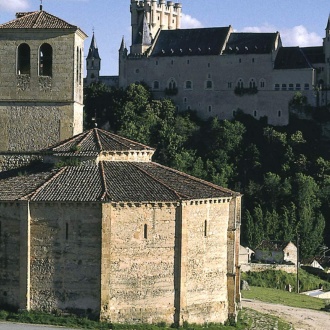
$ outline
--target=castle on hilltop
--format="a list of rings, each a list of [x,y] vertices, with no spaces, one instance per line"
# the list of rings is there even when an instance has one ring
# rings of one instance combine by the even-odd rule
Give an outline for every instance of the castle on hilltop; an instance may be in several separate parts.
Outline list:
[[[170,97],[175,103],[179,111],[196,110],[202,118],[215,117],[222,119],[232,119],[239,110],[256,118],[266,117],[270,125],[287,125],[289,121],[289,102],[298,91],[306,96],[309,103],[314,106],[326,106],[330,100],[330,16],[327,23],[325,37],[322,46],[308,47],[283,47],[279,32],[269,33],[236,33],[231,26],[193,29],[180,29],[182,8],[181,4],[163,0],[131,0],[130,8],[131,14],[132,38],[129,52],[123,39],[119,51],[119,77],[108,77],[100,76],[99,65],[101,60],[98,51],[94,58],[96,44],[92,42],[87,60],[87,84],[98,81],[114,86],[125,87],[132,83],[143,82],[147,84],[157,98]]]

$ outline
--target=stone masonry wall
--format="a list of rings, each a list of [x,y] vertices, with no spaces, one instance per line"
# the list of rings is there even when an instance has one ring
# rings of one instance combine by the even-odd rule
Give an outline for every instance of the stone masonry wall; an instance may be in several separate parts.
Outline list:
[[[79,313],[88,309],[95,314],[99,314],[100,304],[100,277],[101,263],[100,259],[101,243],[101,208],[100,204],[68,203],[31,203],[31,309],[39,309],[50,311],[58,309],[63,310],[71,310]]]
[[[227,273],[227,234],[229,211],[229,204],[226,199],[220,199],[211,201],[195,201],[183,206],[183,222],[187,227],[187,234],[186,244],[187,256],[182,255],[186,261],[185,265],[186,269],[181,276],[186,276],[181,281],[186,281],[185,286],[186,294],[185,298],[186,302],[186,306],[182,306],[183,312],[182,317],[190,323],[221,322],[225,322],[228,317]]]
[[[175,311],[174,305],[175,293],[174,281],[175,271],[175,225],[177,209],[176,205],[163,203],[157,204],[113,204],[110,211],[107,206],[107,220],[111,227],[103,230],[104,248],[107,249],[107,242],[111,242],[110,255],[105,257],[111,262],[109,271],[102,265],[104,272],[102,289],[107,291],[102,293],[102,299],[103,319],[109,319],[115,323],[157,323],[163,321],[172,325]]]
[[[20,106],[0,106],[0,151],[36,151],[70,137],[73,135],[73,108],[69,105],[53,105],[52,104],[35,106],[28,105]]]
[[[20,269],[20,222],[19,207],[17,207],[17,203],[10,203],[2,202],[0,205],[0,305],[9,305],[19,307]]]

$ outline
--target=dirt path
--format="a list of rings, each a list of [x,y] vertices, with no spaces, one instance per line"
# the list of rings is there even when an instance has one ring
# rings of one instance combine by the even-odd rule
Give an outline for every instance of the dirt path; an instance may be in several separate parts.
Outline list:
[[[279,317],[284,320],[291,323],[295,330],[330,330],[330,313],[317,311],[306,309],[290,307],[276,304],[266,303],[258,301],[247,299],[242,299],[242,307],[253,309],[259,312],[273,315]]]

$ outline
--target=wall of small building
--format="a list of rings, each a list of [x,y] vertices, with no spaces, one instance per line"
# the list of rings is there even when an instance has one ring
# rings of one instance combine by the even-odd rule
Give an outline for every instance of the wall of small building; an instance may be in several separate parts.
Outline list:
[[[20,306],[20,248],[21,243],[20,238],[21,233],[20,208],[18,207],[16,202],[1,202],[0,205],[0,306],[12,306],[16,308]]]
[[[100,306],[101,239],[101,229],[102,209],[100,204],[82,203],[31,203],[30,209],[31,217],[31,257],[30,304],[31,309],[51,311],[56,310],[68,310],[78,313],[87,311],[99,315]]]
[[[186,320],[190,323],[205,323],[209,322],[224,323],[228,318],[228,298],[227,275],[227,233],[229,217],[229,203],[223,199],[210,201],[192,201],[182,206],[182,280],[181,292],[182,296],[181,315],[182,321]]]
[[[131,203],[129,204],[117,204],[108,206],[104,205],[107,210],[104,214],[104,224],[108,223],[109,228],[103,232],[104,249],[103,254],[109,262],[108,266],[103,264],[102,291],[102,319],[109,319],[115,323],[157,323],[163,321],[169,324],[174,323],[176,284],[178,274],[176,270],[178,260],[175,254],[177,249],[175,238],[177,211],[177,205],[172,203],[138,204]],[[111,242],[107,248],[106,242]]]

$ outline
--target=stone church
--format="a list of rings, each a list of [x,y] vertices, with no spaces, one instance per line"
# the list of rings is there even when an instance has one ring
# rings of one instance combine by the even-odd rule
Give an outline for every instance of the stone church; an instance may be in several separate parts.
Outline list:
[[[130,49],[128,50],[123,39],[119,52],[119,87],[125,87],[134,82],[145,82],[158,98],[169,97],[174,101],[179,111],[194,110],[203,118],[216,117],[220,119],[233,119],[238,111],[242,111],[258,119],[265,117],[270,125],[287,125],[289,121],[289,102],[298,91],[307,97],[309,103],[314,106],[324,106],[330,103],[330,16],[327,23],[323,45],[312,47],[283,47],[279,32],[269,33],[236,33],[232,26],[191,29],[180,29],[182,9],[181,4],[163,0],[131,0],[130,6],[131,16],[132,36]],[[112,85],[117,84],[116,77],[101,77],[97,66],[101,60],[98,52],[94,61],[93,55],[87,59],[87,84],[97,81]],[[91,43],[91,49],[95,49],[95,44]],[[93,60],[96,66],[91,65]]]
[[[99,129],[82,132],[82,61],[84,33],[78,28],[40,9],[40,11],[17,14],[16,20],[0,25],[0,154],[2,158],[0,173],[0,306],[11,306],[25,310],[64,311],[82,314],[91,314],[115,323],[154,323],[161,322],[181,324],[185,321],[191,323],[224,322],[230,317],[236,317],[240,298],[238,257],[240,236],[241,195],[234,192],[158,164],[152,161],[154,149]],[[26,164],[31,157],[37,158],[32,164]]]

